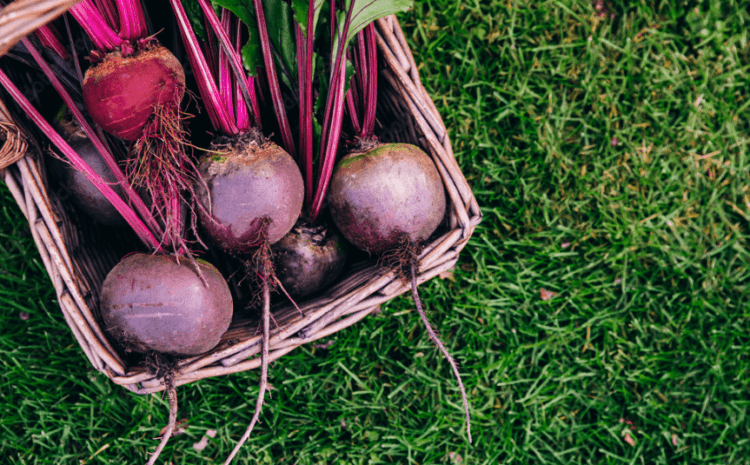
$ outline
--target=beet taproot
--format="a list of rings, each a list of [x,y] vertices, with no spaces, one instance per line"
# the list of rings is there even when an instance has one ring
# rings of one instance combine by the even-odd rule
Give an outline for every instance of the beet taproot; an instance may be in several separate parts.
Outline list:
[[[200,203],[199,214],[203,228],[212,239],[228,253],[250,253],[263,242],[274,244],[291,230],[301,213],[304,191],[302,176],[297,165],[288,153],[276,144],[261,139],[248,133],[234,138],[222,137],[212,144],[212,153],[201,161],[199,171],[203,181],[195,183],[194,188]]]
[[[231,322],[233,310],[232,296],[224,279],[217,269],[208,262],[166,255],[154,255],[134,253],[121,260],[108,274],[101,288],[101,314],[105,331],[127,351],[143,353],[155,352],[176,355],[198,355],[215,347]]]
[[[408,144],[394,143],[379,146],[364,153],[358,152],[350,153],[339,162],[332,176],[328,198],[332,219],[346,239],[357,247],[370,253],[379,254],[398,245],[406,234],[410,242],[417,243],[426,240],[442,222],[445,214],[446,202],[444,187],[440,176],[430,157],[419,148]]]
[[[185,75],[183,67],[171,52],[158,44],[153,44],[129,56],[125,56],[118,50],[111,52],[104,56],[103,61],[91,67],[86,71],[83,82],[83,97],[85,106],[92,119],[106,131],[125,140],[134,141],[140,137],[147,122],[154,114],[156,108],[165,107],[176,113],[185,91]]]
[[[345,266],[347,255],[347,245],[343,238],[332,226],[323,224],[312,225],[299,220],[289,233],[272,246],[276,274],[283,287],[292,298],[299,298],[309,296],[331,284],[338,276]]]

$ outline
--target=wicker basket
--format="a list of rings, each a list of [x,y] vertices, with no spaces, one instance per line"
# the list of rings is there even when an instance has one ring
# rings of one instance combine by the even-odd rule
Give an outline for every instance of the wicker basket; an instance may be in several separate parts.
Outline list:
[[[32,234],[56,291],[61,310],[75,337],[92,365],[116,383],[135,393],[152,393],[165,389],[163,382],[153,376],[145,366],[129,365],[108,340],[99,325],[97,315],[98,290],[106,274],[119,260],[120,254],[97,239],[96,226],[75,216],[47,186],[44,171],[36,150],[27,150],[28,145],[0,101],[0,127],[5,133],[5,142],[0,153],[0,174],[30,224]],[[454,158],[447,132],[435,106],[420,82],[416,65],[396,18],[389,17],[376,22],[378,48],[383,64],[378,110],[378,121],[381,132],[387,124],[390,139],[418,144],[431,155],[439,170],[449,197],[448,219],[440,237],[430,242],[421,254],[419,282],[423,282],[454,266],[461,251],[481,218],[480,209]],[[356,264],[331,288],[322,295],[300,302],[301,314],[290,304],[277,305],[271,310],[276,324],[272,329],[269,347],[271,361],[283,356],[299,346],[330,335],[361,320],[385,302],[408,290],[407,286],[391,272],[384,271],[373,259]],[[234,321],[217,347],[208,353],[180,360],[174,383],[180,385],[204,378],[255,369],[260,366],[261,337],[257,318]],[[38,3],[63,5],[72,3],[58,0]]]

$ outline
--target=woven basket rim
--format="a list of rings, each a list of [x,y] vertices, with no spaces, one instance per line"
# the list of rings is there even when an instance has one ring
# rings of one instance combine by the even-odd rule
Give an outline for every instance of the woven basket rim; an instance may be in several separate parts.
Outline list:
[[[17,0],[0,10],[0,57],[6,53],[20,40],[40,27],[52,21],[64,13],[81,0]]]
[[[56,206],[54,196],[46,191],[43,171],[38,161],[28,149],[16,142],[14,155],[24,155],[0,173],[29,223],[38,249],[56,290],[60,306],[67,323],[92,366],[105,374],[114,382],[136,393],[146,394],[163,390],[165,384],[142,366],[128,366],[100,328],[91,305],[91,291],[86,276],[103,272],[73,255],[72,251],[85,251]],[[446,231],[427,245],[419,257],[420,272],[418,282],[429,280],[455,265],[459,254],[482,218],[478,204],[454,157],[447,130],[436,108],[419,79],[418,69],[399,24],[394,15],[376,21],[378,50],[384,63],[381,74],[392,90],[390,106],[398,107],[412,118],[410,129],[435,162],[447,192],[450,220]],[[373,261],[354,269],[323,296],[319,296],[302,305],[303,316],[290,304],[277,304],[273,310],[277,326],[271,333],[270,360],[275,360],[299,346],[330,335],[355,323],[375,311],[383,303],[407,291],[407,287],[393,272],[380,269]],[[208,377],[224,375],[260,367],[260,334],[251,329],[254,320],[241,320],[234,323],[220,345],[205,354],[179,360],[174,385],[180,385]],[[12,126],[9,121],[3,121],[0,107],[0,122]],[[242,335],[236,340],[231,339],[235,333]]]

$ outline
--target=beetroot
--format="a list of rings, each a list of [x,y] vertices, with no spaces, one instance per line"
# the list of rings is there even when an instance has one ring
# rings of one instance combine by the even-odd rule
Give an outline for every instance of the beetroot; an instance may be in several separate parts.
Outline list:
[[[225,250],[234,253],[248,253],[263,242],[270,244],[277,242],[293,227],[301,212],[304,190],[302,177],[298,167],[290,155],[274,143],[265,141],[259,133],[254,131],[234,138],[222,137],[211,146],[214,153],[203,159],[199,167],[200,174],[205,182],[197,182],[194,188],[201,206],[199,211],[202,224],[209,236]]]
[[[107,226],[123,226],[127,224],[123,217],[98,188],[81,172],[68,163],[62,162],[52,163],[60,179],[60,183],[64,189],[70,193],[72,203],[98,223]],[[116,178],[104,161],[102,157],[89,140],[84,138],[69,141],[71,147],[102,179],[108,183],[119,196],[123,198],[122,189],[116,183]]]
[[[178,355],[195,355],[203,353],[215,347],[231,322],[233,307],[231,293],[224,279],[215,267],[202,260],[179,259],[173,256],[136,253],[126,257],[111,270],[104,281],[101,292],[101,315],[105,329],[125,350],[142,353],[155,352]]]
[[[339,162],[332,178],[328,197],[333,220],[345,237],[357,247],[371,253],[379,254],[398,245],[405,234],[413,244],[427,239],[443,220],[446,206],[445,192],[440,176],[431,159],[420,149],[412,145],[395,143],[380,146],[365,153],[351,153]]]
[[[272,247],[274,257],[276,274],[282,285],[290,296],[296,298],[308,296],[322,289],[334,281],[343,270],[346,260],[346,244],[341,236],[333,227],[322,224],[312,225],[305,222],[298,222],[292,230]]]
[[[83,97],[86,108],[93,120],[109,133],[129,141],[135,141],[141,136],[144,127],[157,108],[163,106],[176,113],[185,91],[185,74],[182,66],[173,54],[165,48],[154,43],[130,56],[125,56],[118,50],[105,55],[103,61],[87,70],[83,82]]]
[[[464,404],[468,441],[472,443],[467,395],[456,363],[428,320],[417,291],[417,274],[419,267],[419,253],[423,243],[435,231],[442,221],[446,210],[445,192],[441,178],[430,157],[417,147],[407,144],[393,144],[381,145],[372,142],[360,141],[363,146],[374,144],[374,149],[363,148],[346,156],[339,163],[331,181],[329,200],[332,218],[347,239],[363,250],[381,255],[381,259],[393,269],[402,281],[410,284],[417,311],[430,337],[448,361],[457,380]]]

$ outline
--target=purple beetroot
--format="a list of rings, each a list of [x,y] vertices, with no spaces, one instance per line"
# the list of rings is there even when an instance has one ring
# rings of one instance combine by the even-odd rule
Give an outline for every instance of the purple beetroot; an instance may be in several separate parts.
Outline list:
[[[213,265],[201,260],[178,259],[172,256],[134,253],[121,260],[107,275],[101,290],[101,314],[106,330],[125,350],[143,353],[155,352],[184,356],[197,355],[208,351],[215,347],[231,322],[233,310],[232,296],[223,277]]]
[[[418,253],[424,241],[430,237],[441,223],[445,214],[446,202],[444,187],[439,174],[431,159],[419,148],[406,144],[389,144],[379,146],[364,153],[352,153],[339,162],[332,178],[328,198],[333,219],[346,238],[362,250],[379,255],[396,270],[401,279],[411,284],[413,299],[430,338],[438,347],[451,365],[462,395],[466,417],[468,439],[471,444],[470,417],[466,392],[455,362],[430,324],[424,311],[417,290]]]
[[[332,178],[328,198],[332,217],[336,225],[346,238],[360,249],[376,254],[380,254],[398,245],[405,235],[411,243],[419,243],[429,238],[443,220],[446,206],[445,192],[441,178],[431,159],[418,147],[407,144],[385,144],[364,153],[352,152],[339,162]]]
[[[347,246],[341,235],[334,228],[322,224],[312,225],[303,221],[299,221],[292,230],[272,247],[275,265],[275,271],[282,285],[289,295],[294,298],[306,297],[317,292],[332,283],[338,276],[345,266],[347,254]]]
[[[199,211],[202,225],[210,237],[226,251],[237,254],[250,253],[264,242],[272,244],[284,237],[294,225],[300,215],[304,193],[302,176],[296,164],[289,154],[277,145],[264,139],[260,133],[254,132],[231,138],[223,138],[213,144],[211,152],[200,162],[199,171],[203,179],[194,186],[201,207]]]
[[[118,227],[127,225],[122,216],[112,204],[83,173],[75,169],[71,164],[64,162],[53,162],[62,187],[70,193],[72,203],[99,224]],[[101,155],[86,137],[68,141],[72,149],[105,181],[110,184],[117,195],[123,198],[123,193],[114,175],[104,161]]]

